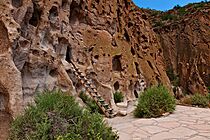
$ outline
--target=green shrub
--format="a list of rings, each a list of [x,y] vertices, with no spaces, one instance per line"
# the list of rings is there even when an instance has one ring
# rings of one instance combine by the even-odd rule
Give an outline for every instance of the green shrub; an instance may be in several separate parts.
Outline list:
[[[148,89],[140,95],[138,102],[138,104],[134,112],[134,115],[137,117],[145,117],[143,118],[157,117],[161,116],[163,113],[170,112],[170,113],[174,111],[175,109],[175,99],[164,86],[156,86]]]
[[[166,14],[162,16],[161,19],[164,20],[174,20],[178,18],[174,15],[172,14],[171,14]]]
[[[64,93],[58,92],[46,92],[39,95],[35,98],[36,105],[32,105],[27,108],[24,115],[19,117],[14,120],[11,126],[10,136],[9,140],[57,140],[101,140],[114,140],[118,139],[117,133],[112,132],[112,128],[107,126],[103,120],[103,118],[97,113],[92,114],[87,110],[80,107],[73,97],[65,95]]]
[[[204,96],[200,94],[197,93],[191,97],[192,103],[192,105],[195,105],[201,107],[207,107],[209,103],[208,97],[206,96]]]
[[[123,100],[124,96],[123,96],[122,92],[118,92],[118,91],[114,93],[114,99],[115,103],[123,102]]]
[[[183,16],[183,15],[187,14],[187,10],[186,12],[185,8],[180,8],[178,11],[179,15]]]
[[[205,6],[205,3],[196,3],[194,6],[195,9],[201,8]]]
[[[82,100],[87,106],[87,109],[92,113],[97,113],[95,112],[102,113],[101,109],[100,109],[94,100],[87,96],[84,92],[80,92],[79,96]]]

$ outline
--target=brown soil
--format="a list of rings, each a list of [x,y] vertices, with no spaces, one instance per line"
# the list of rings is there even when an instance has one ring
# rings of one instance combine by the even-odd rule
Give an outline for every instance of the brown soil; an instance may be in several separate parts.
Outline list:
[[[4,140],[8,139],[9,133],[10,124],[12,119],[10,115],[8,113],[0,111],[0,140]]]

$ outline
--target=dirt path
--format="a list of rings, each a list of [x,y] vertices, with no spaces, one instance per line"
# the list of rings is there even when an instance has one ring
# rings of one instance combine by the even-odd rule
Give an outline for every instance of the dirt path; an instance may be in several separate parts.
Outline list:
[[[10,123],[11,121],[12,120],[10,115],[4,112],[0,111],[0,140],[6,140],[8,138],[9,134]]]

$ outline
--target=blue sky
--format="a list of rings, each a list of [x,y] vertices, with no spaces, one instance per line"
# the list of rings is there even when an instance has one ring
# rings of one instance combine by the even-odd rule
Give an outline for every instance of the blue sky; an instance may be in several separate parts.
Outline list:
[[[166,10],[172,9],[175,5],[178,5],[183,6],[189,3],[200,2],[203,0],[133,0],[134,3],[140,7],[153,9],[165,11]]]

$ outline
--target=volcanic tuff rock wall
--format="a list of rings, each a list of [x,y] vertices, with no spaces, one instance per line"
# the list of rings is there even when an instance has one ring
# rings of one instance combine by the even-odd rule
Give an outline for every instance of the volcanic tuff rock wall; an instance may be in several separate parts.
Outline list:
[[[208,93],[207,87],[210,87],[210,2],[202,3],[190,4],[182,8],[174,9],[162,14],[158,14],[155,16],[151,16],[151,12],[149,18],[154,27],[154,29],[158,35],[162,46],[166,65],[167,65],[167,69],[172,69],[176,75],[178,74],[180,81],[179,85],[188,93],[195,94],[195,93],[206,94]],[[155,23],[160,22],[162,17],[169,14],[178,17],[174,20],[167,20],[163,21],[163,25],[159,27],[155,27]],[[180,14],[180,10],[185,12],[184,16],[181,12]],[[154,15],[154,11],[152,11],[153,15]]]
[[[124,0],[10,0],[1,0],[0,5],[1,13],[0,25],[1,23],[0,32],[0,55],[1,59],[0,72],[0,95],[10,101],[6,107],[14,115],[18,113],[21,107],[32,101],[36,92],[45,89],[51,90],[58,87],[64,91],[69,91],[74,94],[79,91],[81,86],[71,73],[68,66],[71,61],[85,73],[88,77],[92,78],[100,93],[105,97],[107,101],[111,101],[111,95],[114,91],[119,90],[123,92],[126,96],[125,100],[135,99],[135,94],[142,90],[146,81],[147,85],[162,83],[170,87],[168,78],[165,73],[162,52],[157,39],[148,22],[143,19],[140,10],[131,2]]]

